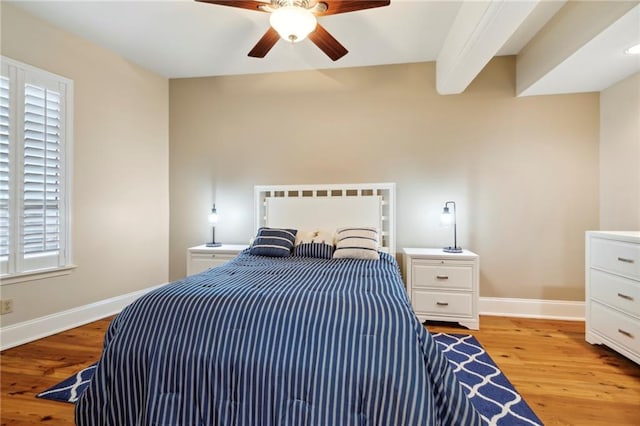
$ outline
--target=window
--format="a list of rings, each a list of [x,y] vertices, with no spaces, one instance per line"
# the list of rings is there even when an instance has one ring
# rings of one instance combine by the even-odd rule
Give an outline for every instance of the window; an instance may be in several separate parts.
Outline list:
[[[9,277],[67,268],[70,263],[69,208],[70,204],[69,175],[71,137],[72,97],[73,84],[70,80],[2,56],[2,67],[0,75],[0,274],[4,279]]]

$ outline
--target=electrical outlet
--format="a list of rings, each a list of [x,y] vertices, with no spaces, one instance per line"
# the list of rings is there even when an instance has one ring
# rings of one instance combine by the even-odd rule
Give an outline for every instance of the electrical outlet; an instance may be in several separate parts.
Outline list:
[[[13,312],[13,299],[4,299],[0,301],[0,314],[2,315],[7,314]]]

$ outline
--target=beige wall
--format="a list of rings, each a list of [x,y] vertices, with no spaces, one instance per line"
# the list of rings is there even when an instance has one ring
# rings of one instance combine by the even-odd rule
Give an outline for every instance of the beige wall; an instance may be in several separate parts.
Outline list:
[[[398,247],[451,245],[451,230],[439,228],[439,214],[446,200],[458,202],[459,243],[481,255],[481,296],[576,300],[584,300],[584,231],[598,227],[598,179],[599,95],[587,94],[515,98],[514,57],[494,58],[463,95],[441,96],[435,92],[434,63],[409,64],[337,70],[170,80],[170,190],[171,196],[170,275],[173,280],[184,275],[186,248],[211,239],[205,216],[215,198],[221,219],[215,231],[218,241],[246,243],[254,232],[252,197],[254,184],[397,182]]]
[[[600,230],[640,230],[640,73],[637,73],[601,92],[600,121]]]
[[[1,286],[2,298],[14,298],[14,313],[1,316],[3,326],[83,305],[166,282],[168,278],[168,152],[168,80],[128,62],[117,55],[48,24],[3,1],[2,6],[1,50],[3,55],[74,80],[74,131],[72,195],[72,226],[73,262],[79,266],[71,275],[55,278]]]

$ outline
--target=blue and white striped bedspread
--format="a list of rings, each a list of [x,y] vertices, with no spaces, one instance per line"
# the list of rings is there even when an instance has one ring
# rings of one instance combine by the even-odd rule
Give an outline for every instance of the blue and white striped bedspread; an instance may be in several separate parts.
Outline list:
[[[275,258],[252,256],[244,252],[231,262],[156,290],[141,298],[123,310],[112,322],[106,334],[103,354],[91,383],[76,405],[76,424],[81,425],[235,425],[268,426],[274,425],[381,426],[440,425],[480,425],[481,421],[434,341],[414,315],[403,286],[395,259],[383,254],[380,261],[347,259]]]

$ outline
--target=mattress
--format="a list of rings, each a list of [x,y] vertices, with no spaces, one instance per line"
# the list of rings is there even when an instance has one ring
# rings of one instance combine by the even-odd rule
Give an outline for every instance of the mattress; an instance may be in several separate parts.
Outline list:
[[[154,290],[125,308],[111,323],[106,333],[103,352],[92,381],[76,405],[76,424],[81,425],[393,425],[480,425],[481,421],[435,342],[415,316],[405,291],[395,258],[381,252],[381,260],[325,259],[298,257],[275,258],[251,255],[246,251],[226,264]]]

